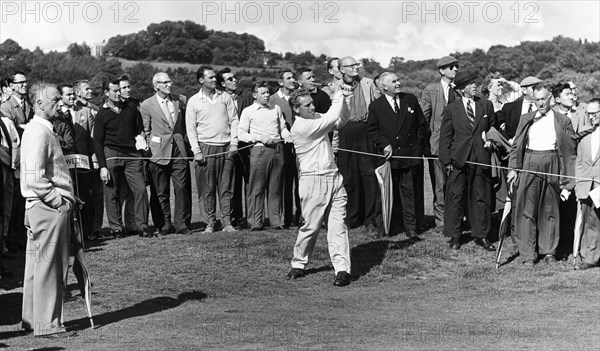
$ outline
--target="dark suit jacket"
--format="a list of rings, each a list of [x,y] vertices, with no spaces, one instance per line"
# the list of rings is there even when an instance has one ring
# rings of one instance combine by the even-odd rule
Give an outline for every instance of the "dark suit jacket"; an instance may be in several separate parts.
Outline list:
[[[408,156],[419,157],[423,155],[423,150],[427,135],[427,124],[420,106],[417,99],[413,94],[405,93],[398,94],[399,102],[400,115],[395,112],[385,96],[381,96],[369,105],[369,113],[367,123],[367,132],[378,148],[382,150],[388,145],[392,146],[394,156]],[[418,164],[422,161],[418,159],[391,159],[391,165],[394,169],[410,167]]]
[[[498,110],[498,124],[506,123],[505,124],[504,136],[508,139],[514,138],[517,129],[520,121],[524,98],[520,96],[520,98],[512,102],[505,104],[499,112]]]
[[[571,120],[566,116],[554,111],[554,121],[557,143],[557,150],[559,157],[559,169],[561,175],[571,176],[575,176],[576,146],[576,141],[571,137],[574,133]],[[529,130],[532,124],[537,110],[522,116],[519,123],[512,146],[509,161],[509,168],[524,169],[523,160],[528,142]],[[572,189],[575,184],[574,179],[561,177],[560,181],[561,189]]]
[[[161,108],[155,94],[141,103],[140,108],[140,112],[143,120],[144,132],[149,133],[149,146],[152,155],[150,161],[158,164],[165,165],[169,164],[172,160],[166,159],[172,157],[173,143],[175,143],[183,157],[188,157],[188,148],[185,138],[186,133],[185,118],[185,111],[187,99],[184,95],[171,94],[171,99],[174,106],[174,124],[172,126],[167,117]]]
[[[56,116],[52,121],[53,128],[58,140],[64,155],[76,154],[74,136],[73,123],[68,118],[64,112],[59,111]]]
[[[447,106],[444,111],[440,136],[439,155],[440,162],[445,166],[452,165],[458,168],[463,168],[467,160],[480,163],[490,164],[490,154],[484,147],[484,141],[481,134],[488,131],[496,122],[496,116],[494,110],[493,104],[488,100],[475,97],[475,127],[471,130],[469,119],[461,97],[457,97],[457,100]]]
[[[9,133],[7,128],[1,118],[0,119],[0,127],[1,131],[0,136],[0,166],[5,167],[8,169],[12,169],[12,141]],[[1,146],[3,140],[7,145],[7,147]],[[4,116],[0,111],[0,117]],[[2,213],[0,210],[0,214]]]

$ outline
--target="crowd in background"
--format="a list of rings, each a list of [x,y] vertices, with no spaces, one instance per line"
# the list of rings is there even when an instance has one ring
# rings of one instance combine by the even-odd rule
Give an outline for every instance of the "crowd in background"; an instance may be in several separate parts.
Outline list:
[[[326,66],[332,80],[318,83],[309,67],[282,70],[277,81],[263,81],[255,76],[242,85],[231,68],[216,70],[209,66],[200,66],[195,77],[201,89],[191,98],[178,94],[167,73],[157,73],[151,81],[156,94],[143,100],[135,99],[134,82],[126,75],[106,80],[102,85],[105,101],[100,107],[92,104],[92,88],[87,80],[57,85],[60,96],[58,112],[51,123],[64,155],[82,155],[89,160],[90,169],[70,169],[76,195],[83,203],[80,216],[84,234],[87,240],[99,240],[105,212],[112,238],[120,238],[134,234],[146,237],[174,234],[191,234],[192,180],[196,181],[203,233],[290,228],[303,225],[296,153],[290,131],[297,117],[289,96],[300,87],[309,91],[315,113],[327,113],[333,102],[332,84],[353,93],[346,101],[350,112],[348,123],[326,136],[336,154],[335,164],[316,161],[314,171],[338,167],[347,195],[345,223],[350,229],[362,226],[375,236],[403,233],[411,240],[422,240],[420,235],[431,226],[424,217],[424,162],[427,162],[434,196],[432,206],[436,229],[449,238],[449,247],[459,249],[466,241],[461,235],[468,226],[477,245],[488,251],[496,250],[490,240],[490,214],[499,209],[507,195],[513,199],[513,234],[525,264],[534,264],[540,258],[549,263],[569,256],[578,211],[583,218],[582,260],[576,268],[589,268],[598,264],[598,210],[590,200],[599,182],[597,141],[600,100],[578,101],[576,81],[561,81],[551,85],[534,77],[526,77],[518,83],[506,80],[500,73],[490,74],[483,83],[478,81],[476,72],[461,71],[458,60],[448,55],[436,63],[441,78],[424,89],[420,97],[402,92],[402,85],[395,73],[385,72],[372,79],[360,75],[360,63],[351,57],[329,59]],[[27,230],[23,222],[27,200],[21,192],[23,166],[19,154],[28,147],[20,139],[36,111],[25,72],[13,72],[3,77],[0,127],[2,172],[2,250],[5,255],[18,255],[26,249]],[[375,169],[387,160],[391,165],[395,199],[390,231],[383,230],[382,205]],[[512,173],[491,165],[530,170],[537,173]],[[174,212],[171,206],[171,182],[174,189]],[[148,225],[151,214],[154,228]]]

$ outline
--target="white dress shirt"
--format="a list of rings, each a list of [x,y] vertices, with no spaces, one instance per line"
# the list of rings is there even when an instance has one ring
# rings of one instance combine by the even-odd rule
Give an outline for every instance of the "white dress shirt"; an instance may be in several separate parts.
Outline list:
[[[595,160],[596,157],[600,147],[600,128],[598,128],[592,133],[591,138],[591,150],[592,160]]]
[[[523,100],[522,108],[521,111],[521,115],[527,114],[529,110],[529,104],[531,103],[532,107],[532,111],[537,111],[537,108],[534,102],[530,102]]]
[[[541,151],[556,150],[557,141],[556,138],[556,132],[554,124],[554,114],[552,110],[549,110],[543,117],[538,111],[529,130],[528,144],[527,148],[531,150]]]

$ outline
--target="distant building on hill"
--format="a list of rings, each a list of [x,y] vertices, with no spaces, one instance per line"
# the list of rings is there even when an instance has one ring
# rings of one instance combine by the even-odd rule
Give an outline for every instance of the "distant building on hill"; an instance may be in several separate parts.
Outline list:
[[[106,44],[104,40],[103,42],[99,43],[96,43],[92,44],[91,49],[91,56],[96,57],[100,57],[104,55],[104,48]]]

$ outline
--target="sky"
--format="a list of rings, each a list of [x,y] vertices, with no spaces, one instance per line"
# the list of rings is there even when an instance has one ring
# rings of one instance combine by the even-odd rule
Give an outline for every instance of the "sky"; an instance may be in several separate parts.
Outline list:
[[[550,40],[557,35],[596,42],[600,41],[600,0],[582,1],[391,1],[199,1],[10,1],[0,0],[0,43],[9,38],[18,42],[21,46],[32,50],[38,46],[46,52],[50,50],[65,51],[68,45],[74,42],[91,44],[101,42],[119,34],[129,34],[145,29],[150,24],[165,21],[190,20],[204,25],[209,29],[253,34],[263,40],[267,50],[282,53],[289,52],[298,53],[308,50],[317,55],[322,53],[328,56],[370,58],[380,62],[385,68],[392,57],[397,56],[410,60],[437,58],[456,52],[472,51],[477,48],[487,50],[493,45],[515,46],[522,41]]]

